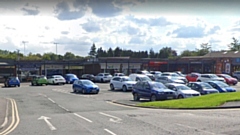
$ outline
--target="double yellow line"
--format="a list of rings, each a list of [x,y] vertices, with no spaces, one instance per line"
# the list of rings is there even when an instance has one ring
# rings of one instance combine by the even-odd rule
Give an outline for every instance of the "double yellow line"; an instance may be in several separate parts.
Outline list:
[[[11,114],[12,114],[11,123],[4,131],[0,132],[0,135],[6,135],[10,133],[16,128],[20,121],[20,120],[17,107],[16,103],[14,99],[7,99],[10,100],[12,109],[10,110],[12,111]]]

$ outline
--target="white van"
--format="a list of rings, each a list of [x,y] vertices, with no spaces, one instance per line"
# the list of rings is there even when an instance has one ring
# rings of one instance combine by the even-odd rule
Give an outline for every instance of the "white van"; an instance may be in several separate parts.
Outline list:
[[[129,77],[132,81],[152,81],[147,75],[141,74],[130,74]]]

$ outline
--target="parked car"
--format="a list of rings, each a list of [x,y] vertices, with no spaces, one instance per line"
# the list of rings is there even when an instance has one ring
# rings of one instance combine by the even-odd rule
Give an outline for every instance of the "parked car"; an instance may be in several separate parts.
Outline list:
[[[34,76],[32,79],[31,84],[32,86],[39,85],[48,85],[48,81],[46,77],[47,76],[41,75],[36,75],[38,76]]]
[[[125,76],[125,74],[123,73],[114,73],[114,76]]]
[[[80,79],[74,74],[66,74],[64,77],[66,81],[67,84],[72,84],[74,81]]]
[[[172,72],[163,72],[161,76],[168,76],[172,77],[177,78],[180,80],[183,80],[185,84],[186,83],[189,81],[185,78],[186,77],[181,76],[176,73]]]
[[[73,92],[75,93],[80,92],[84,94],[91,93],[93,93],[98,94],[100,90],[99,86],[92,82],[92,81],[85,79],[81,79],[74,81],[74,82],[72,86]]]
[[[91,82],[95,82],[95,76],[92,74],[83,74],[81,77],[81,79],[87,79],[93,81]]]
[[[150,71],[151,75],[152,73],[155,79],[154,80],[159,77],[161,76],[162,72],[160,71]]]
[[[152,80],[154,80],[155,79],[153,73],[152,75],[149,71],[145,70],[140,71],[140,70],[135,73],[137,74],[142,74],[146,75]]]
[[[201,74],[197,79],[198,82],[202,82],[215,81],[221,81],[225,82],[225,79],[217,76],[218,75],[212,74]]]
[[[171,83],[176,83],[185,84],[185,82],[184,81],[179,79],[178,77],[165,76],[161,76],[155,79],[157,80],[154,81],[159,82],[160,82],[164,84]]]
[[[240,80],[240,71],[234,71],[232,74],[232,76],[238,80]]]
[[[200,92],[199,92],[195,90],[193,90],[189,87],[183,84],[173,83],[169,83],[165,85],[166,87],[170,89],[175,91],[176,92],[176,96],[178,99],[185,98],[200,96],[201,96]]]
[[[188,82],[196,82],[198,77],[202,74],[198,73],[191,73],[187,75],[186,76],[186,80],[187,78]]]
[[[9,76],[11,77],[7,77],[4,83],[5,88],[6,87],[10,87],[12,86],[16,87],[16,86],[20,87],[20,82],[19,78],[14,76]]]
[[[197,91],[200,92],[201,95],[211,94],[215,93],[219,93],[219,91],[211,86],[211,85],[206,82],[190,82],[186,85],[192,89]]]
[[[141,99],[139,98],[150,99],[150,101],[165,100],[170,99],[174,99],[175,97],[175,93],[174,91],[169,89],[163,84],[159,82],[149,81],[140,81],[136,83],[136,84],[133,88],[132,92],[133,96],[133,100],[137,101]]]
[[[59,75],[53,75],[47,78],[48,84],[60,84],[64,85],[66,82],[65,78],[63,76]]]
[[[152,81],[152,79],[150,79],[147,75],[143,74],[138,74],[132,73],[134,74],[130,74],[129,76],[132,81]]]
[[[208,83],[214,88],[218,90],[220,93],[225,92],[236,92],[236,89],[232,87],[231,87],[227,84],[221,81],[208,81],[210,82],[206,82]]]
[[[179,76],[186,77],[186,75],[185,75],[180,71],[176,71],[173,73],[177,73]]]
[[[117,89],[121,89],[125,92],[128,90],[132,90],[133,87],[136,83],[136,81],[133,81],[129,78],[131,77],[125,76],[116,76],[112,78],[110,82],[110,89],[113,90]]]
[[[218,77],[220,77],[224,78],[226,83],[230,85],[230,84],[235,85],[239,82],[238,81],[237,79],[230,76],[231,75],[223,74],[217,74]]]
[[[109,73],[100,73],[95,76],[95,81],[98,82],[103,82],[101,83],[106,82],[110,82],[111,78],[112,80],[112,75]]]

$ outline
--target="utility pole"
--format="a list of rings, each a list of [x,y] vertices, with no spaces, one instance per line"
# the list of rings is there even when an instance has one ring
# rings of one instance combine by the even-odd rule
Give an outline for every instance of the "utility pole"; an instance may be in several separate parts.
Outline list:
[[[56,46],[56,56],[57,54],[57,46],[59,43],[54,42],[53,44],[57,45]]]
[[[22,41],[22,42],[24,46],[24,54],[22,55],[25,55],[25,44],[29,42],[27,41]]]

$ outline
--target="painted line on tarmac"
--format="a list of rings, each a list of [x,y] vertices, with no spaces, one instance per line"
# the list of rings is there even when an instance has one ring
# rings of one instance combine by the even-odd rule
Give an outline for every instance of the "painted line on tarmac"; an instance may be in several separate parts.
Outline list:
[[[92,123],[92,121],[76,113],[73,113],[74,115],[82,119],[91,123]]]
[[[8,128],[6,128],[2,133],[1,131],[0,135],[6,135],[12,132],[18,125],[20,121],[19,114],[18,113],[18,109],[16,103],[14,99],[10,99],[12,108],[12,121]]]
[[[53,99],[49,98],[47,99],[49,100],[53,103],[56,103]]]
[[[59,107],[69,112],[69,110],[62,106],[58,104]]]
[[[112,135],[118,135],[108,129],[104,129],[105,131]]]
[[[8,122],[8,113],[9,103],[9,99],[5,99],[7,100],[6,110],[5,114],[6,112],[4,121],[0,128],[1,129],[6,126],[6,125]]]

